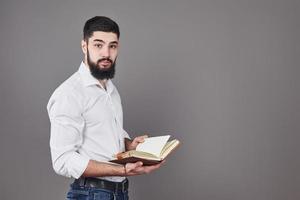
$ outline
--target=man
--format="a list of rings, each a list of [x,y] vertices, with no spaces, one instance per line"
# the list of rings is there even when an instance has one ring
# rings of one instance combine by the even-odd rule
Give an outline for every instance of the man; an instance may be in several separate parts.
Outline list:
[[[115,68],[119,47],[119,28],[117,24],[109,18],[101,16],[97,16],[88,20],[85,24],[83,31],[83,39],[81,43],[82,50],[84,54],[84,60],[81,64],[78,71],[59,86],[52,95],[48,103],[47,108],[51,124],[51,131],[50,144],[53,167],[56,172],[61,175],[76,178],[67,195],[67,199],[128,199],[128,183],[127,176],[139,175],[149,173],[161,166],[161,164],[150,166],[143,166],[143,162],[129,163],[125,165],[116,165],[108,162],[116,154],[125,150],[130,150],[135,149],[138,144],[144,141],[145,136],[137,137],[131,140],[126,132],[123,128],[123,116],[121,102],[119,94],[111,80],[114,76],[115,72]]]

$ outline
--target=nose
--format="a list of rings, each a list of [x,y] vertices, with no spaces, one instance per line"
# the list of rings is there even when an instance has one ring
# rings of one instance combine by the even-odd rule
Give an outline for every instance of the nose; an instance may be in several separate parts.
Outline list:
[[[101,57],[106,58],[110,57],[110,52],[108,47],[107,46],[103,48],[102,47],[101,56]]]

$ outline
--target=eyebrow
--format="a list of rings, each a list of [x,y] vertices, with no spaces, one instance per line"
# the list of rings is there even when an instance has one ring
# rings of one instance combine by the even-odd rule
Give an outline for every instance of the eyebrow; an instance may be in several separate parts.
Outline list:
[[[100,42],[105,43],[103,40],[99,39],[94,39],[93,42]],[[111,44],[118,44],[118,41],[111,41],[113,42],[108,42]]]

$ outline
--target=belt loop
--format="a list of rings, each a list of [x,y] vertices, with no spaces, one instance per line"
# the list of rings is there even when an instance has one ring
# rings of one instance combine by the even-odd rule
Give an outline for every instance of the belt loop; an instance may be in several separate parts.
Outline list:
[[[85,179],[84,178],[80,178],[75,181],[79,181],[77,182],[80,187],[84,187],[85,185]]]
[[[122,189],[122,193],[125,193],[126,192],[125,185],[127,181],[125,178],[125,180],[121,182]]]
[[[116,182],[114,190],[114,194],[117,194],[119,189],[119,184],[117,183]]]

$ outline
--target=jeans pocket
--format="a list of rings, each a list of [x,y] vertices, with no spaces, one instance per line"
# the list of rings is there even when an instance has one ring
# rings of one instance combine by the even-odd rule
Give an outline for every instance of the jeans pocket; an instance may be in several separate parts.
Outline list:
[[[124,200],[128,200],[129,198],[128,191],[127,191],[125,192],[124,192],[123,196],[124,194]]]
[[[114,196],[112,192],[104,190],[96,190],[98,191],[94,191],[94,195],[92,196],[94,196],[94,200],[110,200],[114,199]]]
[[[84,189],[71,189],[67,194],[67,200],[88,200],[89,198],[89,191],[88,191]]]

